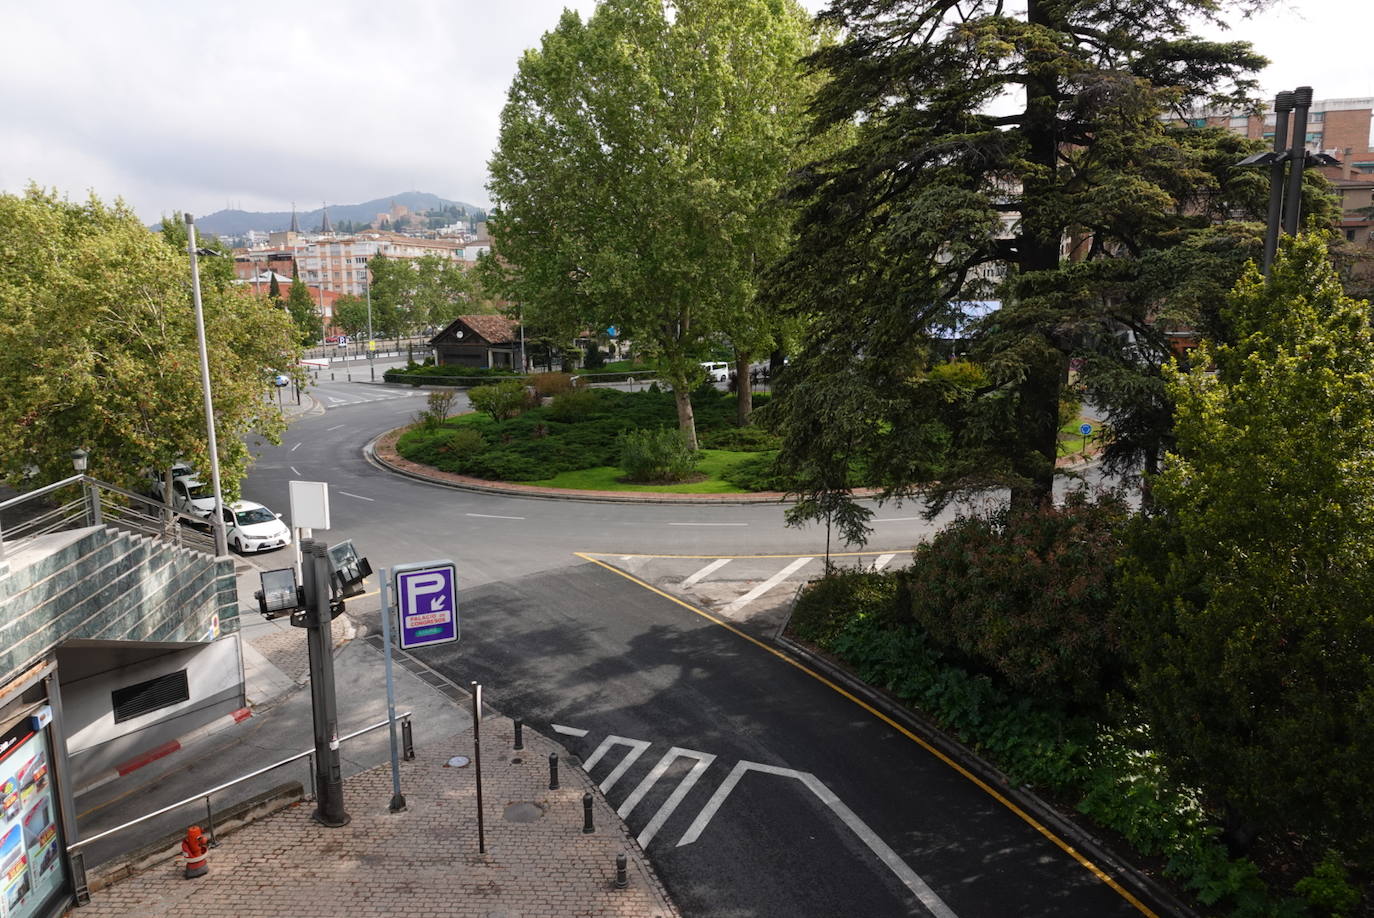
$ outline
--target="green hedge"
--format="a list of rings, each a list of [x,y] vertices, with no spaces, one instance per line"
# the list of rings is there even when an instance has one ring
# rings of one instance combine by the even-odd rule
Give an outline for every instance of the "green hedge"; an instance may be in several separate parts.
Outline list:
[[[563,472],[617,465],[620,459],[619,437],[626,431],[677,428],[676,407],[672,393],[648,391],[630,393],[614,389],[571,390],[554,398],[551,405],[534,408],[512,419],[497,422],[486,416],[469,415],[453,419],[434,429],[413,428],[401,436],[396,447],[405,458],[447,471],[490,480],[531,481],[550,479]],[[707,387],[694,392],[692,398],[699,434],[734,426],[736,407],[734,397]],[[485,448],[453,449],[448,439],[454,430],[467,426],[480,432]],[[766,396],[755,396],[756,403],[766,402]]]
[[[408,367],[388,370],[384,373],[384,382],[417,385],[453,385],[463,387],[478,381],[488,380],[494,378],[508,378],[517,376],[514,370],[501,368],[474,368],[450,365],[443,366],[410,364]]]

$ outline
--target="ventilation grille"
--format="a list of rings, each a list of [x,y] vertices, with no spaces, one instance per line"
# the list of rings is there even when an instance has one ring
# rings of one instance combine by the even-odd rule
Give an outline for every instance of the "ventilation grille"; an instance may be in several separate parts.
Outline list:
[[[189,700],[189,689],[186,669],[112,691],[112,701],[115,722],[120,723],[147,713],[172,706]]]

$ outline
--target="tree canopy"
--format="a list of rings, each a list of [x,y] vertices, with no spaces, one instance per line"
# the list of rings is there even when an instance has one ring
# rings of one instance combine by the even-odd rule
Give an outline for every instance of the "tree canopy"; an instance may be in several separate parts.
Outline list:
[[[1261,226],[1226,222],[1235,213],[1262,215],[1265,190],[1262,173],[1232,168],[1255,144],[1219,128],[1199,128],[1166,117],[1203,102],[1236,102],[1254,86],[1245,74],[1264,62],[1244,44],[1207,42],[1189,33],[1190,17],[1215,17],[1218,5],[1207,0],[1145,0],[1124,11],[1109,0],[1029,1],[1021,13],[992,0],[837,0],[820,18],[847,32],[846,42],[819,50],[810,62],[828,77],[815,103],[816,130],[854,124],[854,143],[800,171],[789,195],[804,206],[797,244],[773,275],[773,294],[791,313],[811,316],[806,346],[778,383],[773,419],[783,433],[809,424],[825,381],[844,377],[845,411],[866,431],[855,458],[889,497],[912,496],[917,483],[939,478],[938,500],[963,487],[1008,486],[1015,502],[1044,503],[1051,495],[1060,407],[1072,357],[1085,357],[1078,381],[1110,415],[1118,455],[1136,461],[1157,456],[1166,443],[1168,416],[1157,371],[1169,353],[1164,333],[1171,322],[1195,328],[1258,246]],[[794,472],[827,464],[799,434],[782,458]],[[951,352],[966,353],[979,370],[953,380],[932,371]],[[1001,307],[979,318],[964,304],[996,299]],[[824,492],[840,480],[832,472],[802,489]],[[848,498],[830,493],[831,510]],[[862,524],[846,533],[862,539]]]
[[[499,146],[491,161],[493,268],[505,297],[523,306],[528,323],[566,336],[616,326],[658,365],[677,395],[680,428],[696,447],[689,392],[702,376],[697,362],[712,345],[727,344],[744,353],[766,353],[769,323],[751,309],[763,270],[786,246],[790,214],[775,200],[802,136],[802,113],[813,84],[798,63],[815,45],[806,15],[790,0],[605,0],[586,23],[571,10],[521,60],[502,115]]]
[[[13,482],[34,466],[47,481],[71,475],[70,451],[78,446],[90,451],[90,474],[116,484],[137,485],[145,470],[165,469],[180,458],[205,469],[209,461],[184,228],[178,239],[149,232],[121,201],[108,206],[95,197],[77,204],[31,186],[23,196],[0,195],[0,380],[0,422],[9,433],[0,452],[0,471]],[[205,326],[225,492],[235,494],[250,460],[246,438],[254,432],[276,442],[284,425],[269,396],[272,372],[285,369],[298,358],[288,317],[225,275],[221,258],[200,258]]]
[[[1374,548],[1368,536],[1374,525],[1374,342],[1367,303],[1346,298],[1319,235],[1283,243],[1268,284],[1252,269],[1237,287],[1224,314],[1236,342],[1203,349],[1190,370],[1168,372],[1169,395],[1177,402],[1177,453],[1170,454],[1154,490],[1160,513],[1140,531],[1124,583],[1137,633],[1137,691],[1158,744],[1178,772],[1199,787],[1248,834],[1268,830],[1274,840],[1292,830],[1336,846],[1365,864],[1374,853],[1374,813],[1367,790],[1374,782],[1374,626]]]

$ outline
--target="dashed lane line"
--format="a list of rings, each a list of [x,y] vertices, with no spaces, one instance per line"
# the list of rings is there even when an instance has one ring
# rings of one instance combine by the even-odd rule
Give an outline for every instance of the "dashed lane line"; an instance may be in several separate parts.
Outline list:
[[[517,516],[506,516],[475,513],[466,513],[465,515],[469,517],[473,517],[491,519],[520,520],[525,520],[525,517]]]
[[[745,527],[750,524],[743,522],[669,522],[668,526],[691,527]]]
[[[795,560],[780,571],[756,586],[752,590],[723,607],[721,611],[725,614],[733,613],[766,593],[781,582],[788,576],[815,559],[811,557],[803,557]]]
[[[370,502],[375,502],[376,499],[367,497],[349,492],[341,491],[341,489],[338,493],[343,496],[347,496]]]

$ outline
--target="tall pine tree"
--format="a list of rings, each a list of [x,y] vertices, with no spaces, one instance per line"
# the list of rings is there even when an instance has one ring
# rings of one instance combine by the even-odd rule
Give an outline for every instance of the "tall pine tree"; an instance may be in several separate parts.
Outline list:
[[[962,487],[1004,485],[1018,504],[1043,504],[1052,493],[1060,410],[1072,356],[1085,357],[1083,382],[1116,416],[1117,457],[1137,462],[1160,454],[1169,416],[1157,372],[1169,352],[1159,329],[1161,315],[1197,324],[1196,306],[1219,298],[1255,247],[1260,227],[1223,223],[1234,211],[1263,212],[1262,176],[1232,167],[1252,147],[1226,131],[1163,119],[1201,102],[1239,102],[1253,86],[1244,74],[1264,63],[1245,44],[1206,42],[1188,33],[1190,18],[1215,18],[1219,6],[1209,0],[1140,0],[1125,9],[1113,0],[1028,0],[1022,14],[995,0],[836,0],[821,18],[846,31],[848,41],[815,54],[811,62],[829,77],[815,105],[817,131],[852,122],[858,139],[846,149],[799,172],[790,196],[806,205],[797,245],[775,273],[774,296],[812,323],[805,349],[780,380],[771,419],[785,437],[781,466],[800,480],[802,515],[831,515],[848,503],[849,470],[859,468],[890,497],[911,496],[917,483],[940,478],[945,498]],[[814,435],[822,414],[847,427],[844,457],[821,456],[829,438]],[[967,352],[977,366],[952,372],[938,367],[950,347]],[[961,302],[1000,299],[1000,309],[971,321]],[[842,514],[846,536],[862,539],[864,513]]]

